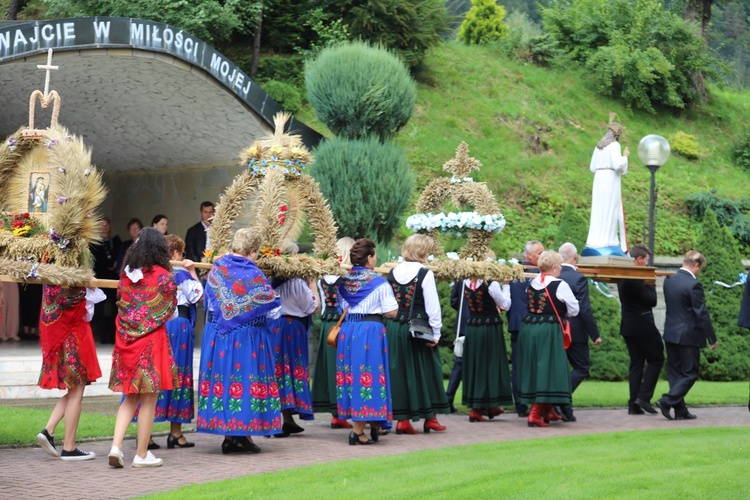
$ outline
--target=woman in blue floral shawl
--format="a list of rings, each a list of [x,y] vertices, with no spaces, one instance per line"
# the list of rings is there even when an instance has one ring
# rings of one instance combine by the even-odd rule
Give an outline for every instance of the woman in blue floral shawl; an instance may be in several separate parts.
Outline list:
[[[270,348],[268,321],[279,317],[281,303],[262,271],[254,263],[260,242],[259,234],[249,229],[239,229],[232,242],[232,253],[217,259],[208,275],[205,289],[207,321],[203,334],[200,363],[197,431],[225,435],[222,453],[243,452],[259,453],[261,449],[248,437],[254,435],[270,436],[281,432],[282,425],[279,390],[274,371],[274,358]]]
[[[384,318],[394,318],[398,308],[392,289],[386,280],[373,271],[376,263],[375,243],[368,239],[360,239],[355,242],[350,251],[350,257],[353,267],[346,277],[339,283],[339,294],[342,309],[350,308],[342,325],[337,346],[337,366],[336,377],[338,416],[342,419],[352,418],[354,430],[349,434],[349,445],[371,444],[379,439],[379,428],[392,419],[392,413],[390,389],[388,347]],[[371,424],[371,440],[364,435],[364,429],[367,422]]]

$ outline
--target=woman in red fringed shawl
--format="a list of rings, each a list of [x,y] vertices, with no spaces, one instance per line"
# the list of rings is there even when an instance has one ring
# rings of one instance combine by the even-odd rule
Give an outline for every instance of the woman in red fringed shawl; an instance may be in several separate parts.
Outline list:
[[[98,361],[93,336],[89,322],[93,316],[94,304],[106,298],[100,289],[88,289],[79,287],[67,288],[44,285],[39,327],[43,361],[38,385],[45,389],[67,389],[67,393],[57,402],[46,426],[37,436],[37,441],[45,452],[54,457],[59,457],[64,461],[94,459],[95,453],[79,450],[75,445],[76,433],[81,410],[81,404],[85,387],[98,379],[102,375]],[[57,450],[54,443],[55,428],[64,417],[65,421],[65,436],[62,451]]]
[[[177,372],[165,325],[176,313],[176,286],[170,270],[168,247],[165,237],[154,228],[144,228],[126,254],[118,291],[119,298],[116,322],[116,337],[109,388],[124,395],[116,420],[112,447],[108,457],[110,465],[117,468],[123,467],[122,442],[128,426],[139,404],[137,452],[133,460],[133,467],[152,467],[161,466],[163,461],[154,457],[147,449],[153,425],[156,402],[161,390],[172,390],[177,383]]]

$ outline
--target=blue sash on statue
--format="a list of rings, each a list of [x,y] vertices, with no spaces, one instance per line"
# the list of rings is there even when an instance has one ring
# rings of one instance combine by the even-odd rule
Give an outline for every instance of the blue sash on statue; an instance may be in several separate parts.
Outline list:
[[[217,259],[208,275],[206,286],[206,298],[209,305],[209,309],[213,311],[213,320],[216,324],[219,333],[224,333],[241,326],[253,322],[272,310],[281,306],[280,300],[263,273],[253,262],[246,258],[235,255],[229,254]]]
[[[339,283],[339,292],[342,298],[346,300],[350,308],[354,308],[380,285],[388,282],[377,273],[367,267],[353,266],[348,275],[341,279]]]

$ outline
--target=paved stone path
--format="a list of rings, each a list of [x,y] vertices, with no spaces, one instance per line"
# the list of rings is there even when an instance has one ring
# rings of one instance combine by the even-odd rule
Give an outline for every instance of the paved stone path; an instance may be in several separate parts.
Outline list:
[[[64,462],[48,456],[40,448],[0,449],[0,498],[127,498],[150,493],[170,490],[193,483],[202,483],[298,467],[303,465],[365,457],[392,455],[421,450],[479,443],[636,430],[711,427],[733,427],[750,426],[750,414],[746,406],[696,408],[690,409],[699,419],[691,421],[669,421],[660,415],[627,416],[625,409],[576,410],[577,423],[559,423],[543,429],[527,427],[526,422],[514,414],[504,415],[484,423],[469,423],[467,416],[445,415],[439,420],[449,428],[446,432],[411,436],[390,434],[372,446],[351,446],[347,444],[348,430],[331,430],[327,420],[303,422],[306,432],[284,439],[254,438],[263,451],[260,455],[222,455],[220,449],[222,437],[213,435],[192,433],[186,435],[196,443],[196,448],[168,450],[165,445],[166,437],[155,438],[163,446],[155,454],[166,462],[163,467],[151,469],[134,469],[130,467],[135,448],[135,440],[126,440],[124,447],[126,465],[125,469],[111,469],[105,460],[110,446],[110,440],[85,443],[82,448],[98,453],[95,460],[80,462]]]

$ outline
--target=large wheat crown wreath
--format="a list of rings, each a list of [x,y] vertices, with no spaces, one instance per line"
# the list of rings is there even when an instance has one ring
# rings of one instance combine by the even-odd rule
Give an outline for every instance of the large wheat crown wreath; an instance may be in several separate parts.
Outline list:
[[[51,65],[52,50],[49,49],[47,65],[37,66],[47,71],[44,93],[36,89],[31,96],[29,106],[29,125],[22,127],[0,145],[0,274],[24,281],[42,280],[47,283],[71,286],[84,285],[93,278],[90,244],[99,240],[101,217],[99,207],[107,195],[101,175],[91,163],[91,152],[79,138],[57,123],[61,102],[57,91],[49,91],[49,71],[58,67]],[[44,110],[51,102],[53,106],[50,126],[45,129],[35,129],[34,124],[35,107],[37,98]]]
[[[473,181],[469,174],[481,168],[481,163],[473,157],[469,157],[469,147],[464,141],[457,148],[456,156],[444,164],[443,169],[452,174],[452,178],[439,178],[432,181],[425,189],[416,204],[417,213],[407,218],[406,224],[409,229],[430,235],[434,241],[433,253],[437,258],[429,265],[438,279],[453,281],[469,278],[480,278],[488,280],[500,281],[523,278],[523,268],[518,265],[507,265],[503,262],[487,260],[489,245],[493,237],[505,227],[505,221],[494,196],[485,183]],[[438,236],[449,232],[468,237],[467,242],[457,255],[451,255],[452,258],[442,259],[444,252]],[[448,200],[459,209],[474,208],[470,211],[453,212],[445,213],[440,209]]]
[[[236,177],[220,198],[209,232],[211,248],[207,249],[204,261],[209,262],[228,251],[230,247],[235,220],[246,211],[245,202],[253,199],[250,211],[251,227],[260,233],[261,246],[256,263],[267,275],[279,278],[302,278],[307,280],[316,279],[325,274],[340,274],[337,256],[336,241],[337,228],[330,208],[321,193],[318,183],[304,171],[312,161],[312,156],[302,143],[300,136],[283,132],[290,114],[280,113],[274,117],[275,130],[246,149],[240,154],[241,164],[247,168]],[[281,251],[287,242],[297,240],[304,226],[305,221],[309,222],[311,232],[315,237],[312,255],[282,255]]]

